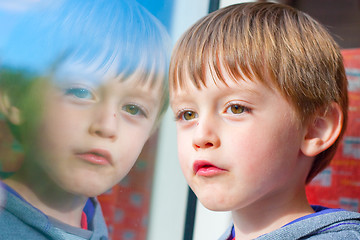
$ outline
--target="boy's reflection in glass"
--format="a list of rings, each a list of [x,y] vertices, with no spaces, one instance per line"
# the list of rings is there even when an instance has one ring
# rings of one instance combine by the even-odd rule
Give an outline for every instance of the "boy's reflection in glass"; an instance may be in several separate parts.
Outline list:
[[[9,238],[14,237],[30,239],[60,239],[72,237],[79,239],[99,239],[108,235],[96,196],[104,192],[120,181],[128,172],[136,160],[144,144],[154,130],[156,124],[167,106],[166,88],[164,82],[167,62],[166,55],[167,36],[160,24],[145,10],[133,1],[120,0],[108,1],[97,0],[91,1],[65,1],[41,1],[25,11],[13,12],[15,22],[6,38],[0,39],[1,69],[0,107],[13,133],[24,148],[24,160],[20,167],[13,175],[3,180],[3,187],[6,197],[0,217],[0,228],[3,236]]]

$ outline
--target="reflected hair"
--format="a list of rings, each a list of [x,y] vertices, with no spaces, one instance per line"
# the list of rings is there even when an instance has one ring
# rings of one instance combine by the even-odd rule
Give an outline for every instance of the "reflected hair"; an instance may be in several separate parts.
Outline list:
[[[6,73],[20,71],[31,73],[30,79],[35,79],[31,76],[48,76],[55,81],[60,81],[68,76],[77,77],[96,82],[96,79],[107,77],[116,77],[125,82],[128,77],[136,72],[139,77],[134,80],[142,84],[151,82],[151,87],[161,80],[164,87],[161,93],[162,108],[159,114],[164,112],[168,104],[166,75],[168,62],[169,38],[163,25],[143,7],[133,0],[100,0],[84,1],[62,0],[40,0],[24,12],[14,12],[15,23],[5,44],[0,45],[1,54],[0,58],[2,69],[6,69]]]

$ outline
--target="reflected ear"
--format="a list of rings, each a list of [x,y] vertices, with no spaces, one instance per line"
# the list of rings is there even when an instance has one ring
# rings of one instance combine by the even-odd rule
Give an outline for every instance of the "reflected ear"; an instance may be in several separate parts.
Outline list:
[[[329,148],[337,139],[340,135],[343,123],[343,114],[340,107],[337,103],[333,103],[324,111],[320,111],[307,126],[307,131],[305,137],[301,146],[301,150],[304,155],[311,157],[315,156]]]
[[[16,107],[12,105],[9,96],[5,92],[1,92],[0,90],[0,110],[6,118],[10,122],[15,125],[19,125],[21,122],[20,110]]]

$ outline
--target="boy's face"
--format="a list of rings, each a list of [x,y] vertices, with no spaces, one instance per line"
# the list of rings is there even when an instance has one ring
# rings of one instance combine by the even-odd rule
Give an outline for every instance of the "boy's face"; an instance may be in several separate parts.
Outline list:
[[[151,87],[146,84],[141,84],[135,79],[140,76],[133,75],[127,80],[122,82],[118,79],[112,79],[94,84],[80,80],[63,80],[56,84],[50,83],[44,88],[43,110],[36,133],[31,135],[33,143],[29,146],[32,166],[36,166],[58,186],[68,192],[79,195],[95,196],[104,192],[122,179],[128,172],[135,162],[144,145],[151,133],[159,108],[159,102],[158,98],[160,86]]]
[[[176,118],[179,158],[182,170],[188,183],[204,206],[212,210],[227,211],[240,209],[284,198],[284,194],[299,186],[299,182],[304,183],[307,171],[311,163],[305,161],[300,149],[306,132],[297,119],[297,116],[292,106],[276,91],[269,88],[259,81],[241,80],[237,83],[232,80],[226,81],[227,86],[219,81],[215,84],[213,79],[207,78],[205,87],[198,89],[190,83],[182,89],[171,92],[170,99],[171,106]],[[231,79],[228,75],[224,79]]]

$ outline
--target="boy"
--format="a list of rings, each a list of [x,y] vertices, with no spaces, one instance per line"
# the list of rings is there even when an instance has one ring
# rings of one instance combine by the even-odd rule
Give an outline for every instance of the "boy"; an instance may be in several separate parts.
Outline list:
[[[104,192],[120,181],[128,172],[136,160],[143,146],[166,108],[167,102],[165,81],[167,35],[156,19],[135,2],[126,0],[60,1],[41,1],[25,11],[21,9],[13,14],[7,35],[8,39],[1,39],[1,69],[0,108],[14,134],[24,148],[24,160],[18,171],[3,181],[4,200],[1,204],[0,217],[0,227],[1,237],[5,239],[107,239],[107,232],[100,206],[95,197]]]
[[[347,118],[347,82],[339,49],[323,27],[307,15],[287,6],[273,3],[245,3],[218,10],[200,20],[183,35],[175,48],[170,63],[170,103],[176,118],[178,137],[179,160],[187,182],[205,207],[217,211],[231,211],[234,224],[220,239],[360,239],[360,214],[339,210],[310,206],[305,195],[305,185],[329,163],[344,132]]]

